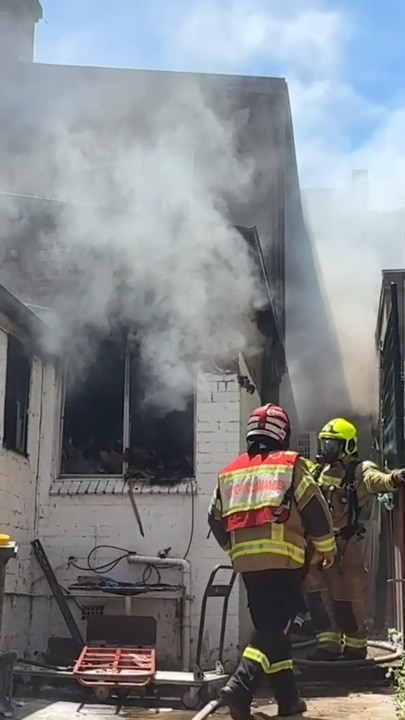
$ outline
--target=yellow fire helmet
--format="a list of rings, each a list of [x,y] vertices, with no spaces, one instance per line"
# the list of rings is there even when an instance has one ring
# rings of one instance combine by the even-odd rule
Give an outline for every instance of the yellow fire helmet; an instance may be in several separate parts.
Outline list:
[[[337,418],[328,422],[320,431],[318,437],[320,444],[321,454],[326,462],[331,463],[356,455],[358,447],[358,435],[356,427],[350,422],[343,418]]]

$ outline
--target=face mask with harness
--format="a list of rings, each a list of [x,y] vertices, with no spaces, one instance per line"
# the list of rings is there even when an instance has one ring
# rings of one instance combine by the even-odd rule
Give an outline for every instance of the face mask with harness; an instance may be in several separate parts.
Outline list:
[[[317,458],[317,464],[313,474],[315,480],[318,481],[326,465],[332,465],[339,461],[344,462],[345,470],[343,480],[339,486],[342,493],[340,499],[341,503],[347,505],[347,524],[336,532],[336,537],[342,540],[346,543],[356,536],[359,541],[365,537],[366,529],[361,520],[362,509],[359,505],[356,487],[355,470],[361,462],[356,455],[357,451],[357,432],[355,427],[346,420],[339,418],[330,422],[321,430],[319,437],[321,453]],[[327,488],[321,486],[322,491],[332,513],[333,507],[332,500],[336,487],[332,484]]]

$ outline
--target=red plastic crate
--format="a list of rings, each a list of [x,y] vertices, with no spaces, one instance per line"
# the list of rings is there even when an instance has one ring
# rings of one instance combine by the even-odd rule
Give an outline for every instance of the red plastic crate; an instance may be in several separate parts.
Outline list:
[[[148,685],[154,678],[156,670],[156,656],[155,649],[94,647],[85,646],[74,666],[73,671],[74,677],[83,685],[92,687],[101,686],[142,687]]]

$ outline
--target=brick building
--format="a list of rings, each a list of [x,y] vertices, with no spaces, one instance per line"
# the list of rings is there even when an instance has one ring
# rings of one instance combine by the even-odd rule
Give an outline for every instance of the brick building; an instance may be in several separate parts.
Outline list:
[[[47,331],[44,320],[0,285],[0,358],[3,371],[0,378],[0,422],[3,444],[0,460],[0,490],[2,502],[1,530],[10,534],[19,546],[18,562],[9,564],[6,583],[5,612],[1,640],[3,648],[23,652],[60,652],[66,659],[70,650],[63,619],[42,572],[31,552],[31,541],[40,537],[61,587],[69,588],[70,607],[85,637],[93,617],[120,615],[121,626],[129,638],[131,615],[157,618],[157,643],[160,667],[182,667],[192,659],[195,648],[202,592],[212,566],[226,559],[212,538],[207,539],[206,512],[218,468],[239,452],[241,429],[252,406],[258,403],[257,390],[249,396],[241,386],[238,372],[201,372],[196,381],[194,437],[195,461],[193,475],[171,484],[135,479],[133,489],[143,526],[144,538],[140,535],[128,497],[128,489],[123,477],[92,475],[59,475],[60,420],[63,397],[63,366],[57,358],[45,354],[41,348],[41,339]],[[179,570],[158,569],[159,581],[168,585],[164,589],[143,583],[144,569],[127,563],[126,553],[112,546],[127,549],[127,553],[156,557],[163,548],[170,548],[170,557],[186,558],[190,573],[186,597]],[[124,554],[121,563],[105,573],[119,582],[143,584],[144,592],[129,601],[110,588],[107,594],[97,587],[90,589],[77,584],[79,574],[95,575],[84,564],[94,547],[99,547],[93,558],[94,565],[106,567]],[[240,624],[239,591],[236,587],[232,595],[229,611],[226,660],[236,659]],[[209,610],[204,640],[204,662],[209,664],[216,659],[220,608]],[[185,605],[189,610],[182,619]],[[241,358],[244,373],[248,371]]]
[[[4,493],[3,522],[20,546],[21,578],[7,578],[7,620],[3,626],[2,646],[42,652],[69,635],[29,544],[39,536],[62,588],[76,584],[78,576],[92,574],[93,562],[116,582],[153,582],[153,568],[141,569],[124,558],[116,566],[117,547],[148,557],[170,547],[170,557],[186,558],[191,574],[180,590],[181,573],[175,569],[163,570],[156,576],[173,588],[143,588],[147,593],[127,602],[116,594],[74,587],[70,592],[72,609],[83,632],[89,631],[93,618],[104,618],[106,633],[110,616],[121,615],[130,633],[130,616],[152,614],[158,621],[159,664],[177,668],[195,652],[197,623],[202,592],[212,565],[225,559],[211,538],[207,539],[206,510],[218,470],[244,443],[244,430],[249,412],[262,401],[281,401],[292,416],[295,443],[300,415],[304,423],[332,410],[321,406],[316,389],[325,381],[331,390],[328,358],[333,358],[333,380],[341,406],[348,404],[334,336],[322,300],[311,243],[303,221],[287,83],[282,79],[202,75],[42,65],[31,62],[34,25],[41,15],[38,1],[17,0],[0,17],[0,31],[27,41],[7,44],[7,56],[0,68],[0,144],[2,153],[0,207],[1,281],[25,303],[12,299],[19,309],[11,326],[6,315],[1,336],[3,360],[28,317],[32,320],[30,338],[48,335],[59,296],[79,298],[76,275],[60,260],[74,236],[72,217],[84,211],[79,193],[94,186],[106,189],[112,167],[111,154],[118,128],[132,142],[147,142],[151,118],[164,114],[169,101],[197,86],[223,124],[242,116],[241,130],[236,136],[236,152],[254,169],[249,196],[230,199],[224,189],[218,203],[228,225],[237,227],[252,253],[266,302],[255,318],[262,340],[259,351],[230,359],[222,372],[214,362],[204,362],[185,413],[169,413],[166,425],[170,445],[179,437],[189,444],[181,452],[190,456],[192,464],[159,481],[153,473],[134,477],[134,490],[146,537],[139,534],[124,478],[132,459],[122,457],[131,440],[131,419],[138,418],[138,435],[153,434],[130,404],[131,366],[126,344],[108,356],[111,361],[92,396],[102,396],[102,385],[119,376],[121,399],[113,412],[93,406],[99,430],[104,416],[120,415],[121,450],[110,444],[107,457],[90,453],[72,456],[72,437],[91,422],[80,422],[91,402],[89,392],[80,406],[70,409],[63,362],[67,353],[42,361],[44,350],[32,355],[24,408],[14,401],[14,424],[18,406],[26,419],[26,446],[1,449],[0,491]],[[107,167],[90,160],[81,173],[77,187],[64,181],[70,165],[54,165],[64,137],[76,133],[85,137],[89,147],[107,149]],[[248,620],[243,593],[235,587],[229,610],[227,659],[233,662],[237,657],[239,637],[245,637]],[[215,659],[218,645],[218,607],[209,608],[203,655],[206,664]],[[97,218],[115,216],[119,228],[123,216],[118,193],[115,206],[97,207]],[[189,208],[198,194],[191,171]],[[192,140],[196,119],[193,115],[185,127]],[[17,498],[24,498],[24,513],[15,515]],[[60,237],[68,216],[70,221],[68,236]],[[287,368],[294,368],[295,387]],[[192,168],[194,156],[190,150],[188,167]],[[316,336],[316,349],[308,340]],[[141,167],[136,174],[142,184]]]

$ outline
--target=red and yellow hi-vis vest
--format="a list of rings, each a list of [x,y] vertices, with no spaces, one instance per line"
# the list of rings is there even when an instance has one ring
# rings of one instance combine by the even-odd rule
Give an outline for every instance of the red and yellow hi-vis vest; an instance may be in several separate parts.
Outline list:
[[[219,489],[222,507],[221,512],[225,527],[228,532],[263,525],[267,523],[283,523],[288,519],[290,510],[291,501],[287,498],[292,485],[294,468],[299,453],[285,451],[271,452],[264,456],[259,454],[251,458],[247,453],[240,456],[223,469],[219,476]]]

